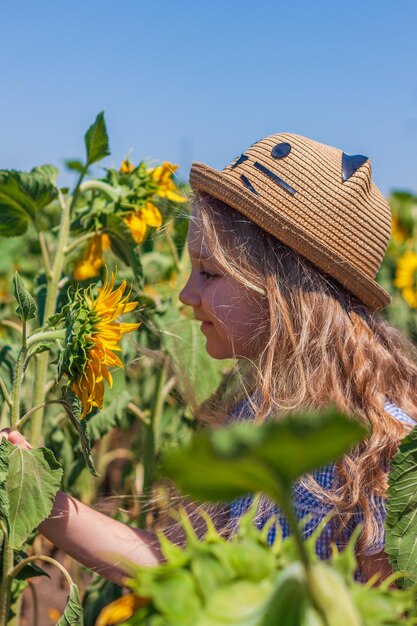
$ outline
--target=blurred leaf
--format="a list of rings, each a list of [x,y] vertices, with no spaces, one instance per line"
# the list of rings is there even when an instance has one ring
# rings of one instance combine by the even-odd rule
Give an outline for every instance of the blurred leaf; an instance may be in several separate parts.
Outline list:
[[[10,530],[9,537],[10,545],[15,549],[19,549],[33,530],[50,514],[56,493],[60,486],[62,469],[50,450],[43,448],[28,450],[9,445],[11,448],[9,456],[9,469],[6,483],[10,502],[9,521]]]
[[[84,618],[86,625],[95,624],[98,617],[103,608],[118,598],[122,595],[122,588],[114,583],[101,577],[97,577],[89,585],[85,594],[84,594],[82,606],[83,606]]]
[[[178,379],[178,386],[186,399],[190,388],[196,394],[197,402],[201,403],[211,395],[219,385],[225,365],[222,361],[217,361],[209,356],[205,349],[206,340],[199,327],[199,322],[186,318],[173,306],[169,306],[163,314],[155,316],[153,320],[162,333],[162,344],[171,356]]]
[[[52,166],[47,165],[35,168],[28,173],[11,170],[0,170],[0,236],[17,236],[26,232],[30,220],[36,224],[37,212],[52,202],[58,193],[54,182],[58,171]]]
[[[49,574],[35,563],[32,562],[25,565],[15,577],[19,580],[25,580],[29,578],[37,577],[42,576],[46,576],[50,578]],[[28,554],[23,551],[14,551],[14,565],[16,565],[20,562],[28,557]]]
[[[85,167],[83,163],[79,160],[66,160],[65,163],[66,168],[72,171],[76,171],[80,173],[82,173],[85,171]]]
[[[71,585],[70,592],[68,597],[66,606],[63,614],[59,620],[56,624],[56,626],[84,626],[83,611],[81,605],[79,595],[78,588],[75,584]]]
[[[349,419],[331,406],[319,414],[309,413],[293,414],[277,423],[270,422],[259,426],[247,423],[234,424],[221,429],[193,434],[191,445],[183,449],[173,449],[166,454],[162,467],[162,473],[175,481],[186,494],[198,500],[207,501],[229,500],[250,493],[263,492],[280,504],[286,503],[291,485],[299,476],[337,459],[366,434],[365,428],[357,422]]]
[[[120,425],[123,415],[127,405],[131,399],[131,395],[126,387],[125,374],[124,370],[120,369],[112,373],[113,379],[113,386],[105,396],[103,409],[94,413],[86,418],[88,426],[88,430],[91,440],[94,442],[100,439],[113,428]]]
[[[16,312],[22,320],[27,320],[32,319],[36,317],[37,309],[36,303],[30,293],[25,286],[23,281],[17,271],[13,278],[14,295],[19,305]]]
[[[276,626],[280,624],[287,626],[299,626],[304,624],[304,618],[309,602],[308,590],[305,578],[305,572],[301,563],[293,563],[284,569],[277,578],[274,591],[268,603],[267,608],[259,626]]]
[[[389,476],[389,482],[387,506],[387,515],[385,523],[386,531],[386,540],[385,549],[393,566],[397,570],[406,572],[407,578],[404,586],[408,586],[417,579],[417,545],[416,541],[417,531],[417,431],[415,427],[410,434],[403,440],[391,464],[391,470]]]
[[[141,259],[141,250],[140,245],[136,243],[128,226],[121,218],[115,215],[108,215],[106,226],[106,231],[110,237],[112,251],[118,257],[127,265],[131,267],[134,275],[134,280],[139,291],[143,290],[143,269]]]
[[[87,157],[87,161],[86,165],[87,167],[96,162],[102,159],[110,154],[108,137],[104,117],[104,112],[100,112],[97,116],[95,121],[87,131],[85,138],[85,142]]]

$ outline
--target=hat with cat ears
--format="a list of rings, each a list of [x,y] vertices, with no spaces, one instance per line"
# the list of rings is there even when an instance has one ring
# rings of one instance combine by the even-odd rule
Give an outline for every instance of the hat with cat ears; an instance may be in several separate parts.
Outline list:
[[[388,203],[371,179],[371,162],[364,155],[349,155],[340,150],[295,134],[281,133],[269,136],[255,143],[220,172],[202,163],[194,162],[191,167],[190,184],[194,190],[203,191],[223,201],[245,215],[262,228],[299,253],[354,294],[372,310],[383,308],[391,302],[390,296],[375,280],[389,240],[391,227],[391,213]]]

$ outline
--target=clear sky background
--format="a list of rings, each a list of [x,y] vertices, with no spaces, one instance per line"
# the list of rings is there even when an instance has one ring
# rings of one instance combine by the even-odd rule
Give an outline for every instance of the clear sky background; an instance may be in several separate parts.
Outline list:
[[[279,131],[295,132],[341,148],[346,152],[366,154],[373,162],[374,180],[385,194],[394,189],[417,190],[417,2],[413,0],[351,0],[347,3],[336,0],[229,0],[191,1],[93,0],[0,0],[0,50],[1,54],[0,93],[0,168],[28,169],[48,161],[62,167],[61,183],[66,184],[71,179],[62,166],[64,159],[84,156],[83,134],[100,110],[105,110],[112,154],[104,163],[117,166],[129,149],[134,163],[144,158],[180,163],[180,177],[186,178],[193,159],[221,169],[256,140]]]

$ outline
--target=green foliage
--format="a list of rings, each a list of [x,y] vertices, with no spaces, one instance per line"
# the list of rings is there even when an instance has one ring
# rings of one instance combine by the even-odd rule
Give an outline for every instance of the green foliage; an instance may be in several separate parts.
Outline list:
[[[70,587],[70,591],[66,606],[63,614],[55,626],[84,626],[83,610],[80,601],[78,588],[74,583]]]
[[[162,473],[172,478],[187,495],[202,501],[227,500],[252,492],[262,491],[280,503],[286,502],[290,485],[298,476],[333,461],[366,434],[365,428],[357,422],[349,419],[332,407],[319,414],[296,414],[276,423],[271,422],[254,429],[252,424],[242,423],[234,424],[222,429],[198,433],[194,435],[192,442],[188,448],[171,450],[167,453],[162,465]]]
[[[87,167],[109,155],[110,153],[108,137],[106,127],[104,120],[104,112],[100,112],[97,116],[95,121],[88,130],[85,136],[85,142],[87,158],[86,167]]]
[[[403,440],[392,462],[389,480],[386,525],[387,534],[385,549],[395,570],[404,572],[406,577],[404,585],[409,586],[417,581],[417,548],[416,544],[417,528],[417,429],[413,429],[411,433]]]
[[[178,380],[178,388],[186,399],[191,388],[196,397],[197,402],[200,403],[207,398],[220,383],[222,375],[223,364],[209,357],[205,349],[205,338],[202,334],[199,327],[200,323],[186,318],[174,306],[170,306],[164,311],[154,317],[154,321],[161,333],[162,345],[171,357]]]
[[[61,402],[72,424],[79,436],[80,447],[87,467],[93,476],[99,476],[96,470],[91,452],[91,446],[87,423],[86,421],[80,419],[81,411],[81,406],[74,395],[68,391]]]
[[[39,448],[35,450],[27,450],[13,446],[6,441],[1,443],[1,451],[9,457],[9,465],[5,485],[7,489],[9,504],[8,517],[5,521],[8,525],[9,533],[8,540],[10,545],[15,549],[20,549],[30,534],[50,513],[56,493],[59,488],[62,474],[62,470],[60,465],[49,450],[45,448]]]
[[[143,290],[143,270],[141,258],[141,248],[134,240],[130,230],[121,218],[116,215],[109,215],[106,220],[106,231],[109,235],[111,240],[111,247],[113,252],[119,258],[128,266],[132,269],[135,286],[139,290]]]
[[[16,312],[22,320],[27,320],[35,318],[37,313],[37,307],[35,302],[29,291],[27,289],[17,271],[13,278],[14,294],[19,306],[16,310]]]
[[[95,624],[100,613],[103,608],[115,600],[121,597],[123,588],[103,578],[96,576],[90,584],[82,601],[84,620],[87,625],[91,624]]]
[[[182,521],[188,542],[182,548],[171,543],[161,534],[161,546],[166,561],[157,567],[149,568],[125,564],[131,577],[126,584],[136,595],[150,600],[123,624],[129,626],[272,626],[279,624],[290,626],[386,626],[402,623],[411,625],[417,623],[411,614],[414,605],[412,592],[389,588],[389,583],[371,589],[353,579],[356,567],[353,538],[342,554],[335,548],[328,564],[319,561],[314,548],[319,531],[306,543],[310,564],[308,571],[300,560],[295,559],[293,537],[282,540],[278,534],[273,546],[267,545],[268,528],[260,530],[254,525],[255,506],[241,518],[235,534],[227,540],[216,532],[210,518],[206,516],[208,531],[203,540],[198,540],[191,528],[189,520],[183,515]]]
[[[28,225],[31,222],[37,225],[40,210],[52,202],[57,194],[55,182],[58,171],[52,166],[47,165],[34,168],[28,173],[11,170],[0,170],[0,235],[8,237],[22,235],[27,231]]]

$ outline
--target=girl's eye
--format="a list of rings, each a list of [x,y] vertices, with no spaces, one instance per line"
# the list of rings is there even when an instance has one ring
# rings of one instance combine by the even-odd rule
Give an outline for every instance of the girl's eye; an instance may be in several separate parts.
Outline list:
[[[200,271],[200,275],[205,277],[208,281],[209,280],[213,278],[217,277],[217,275],[206,271]]]

